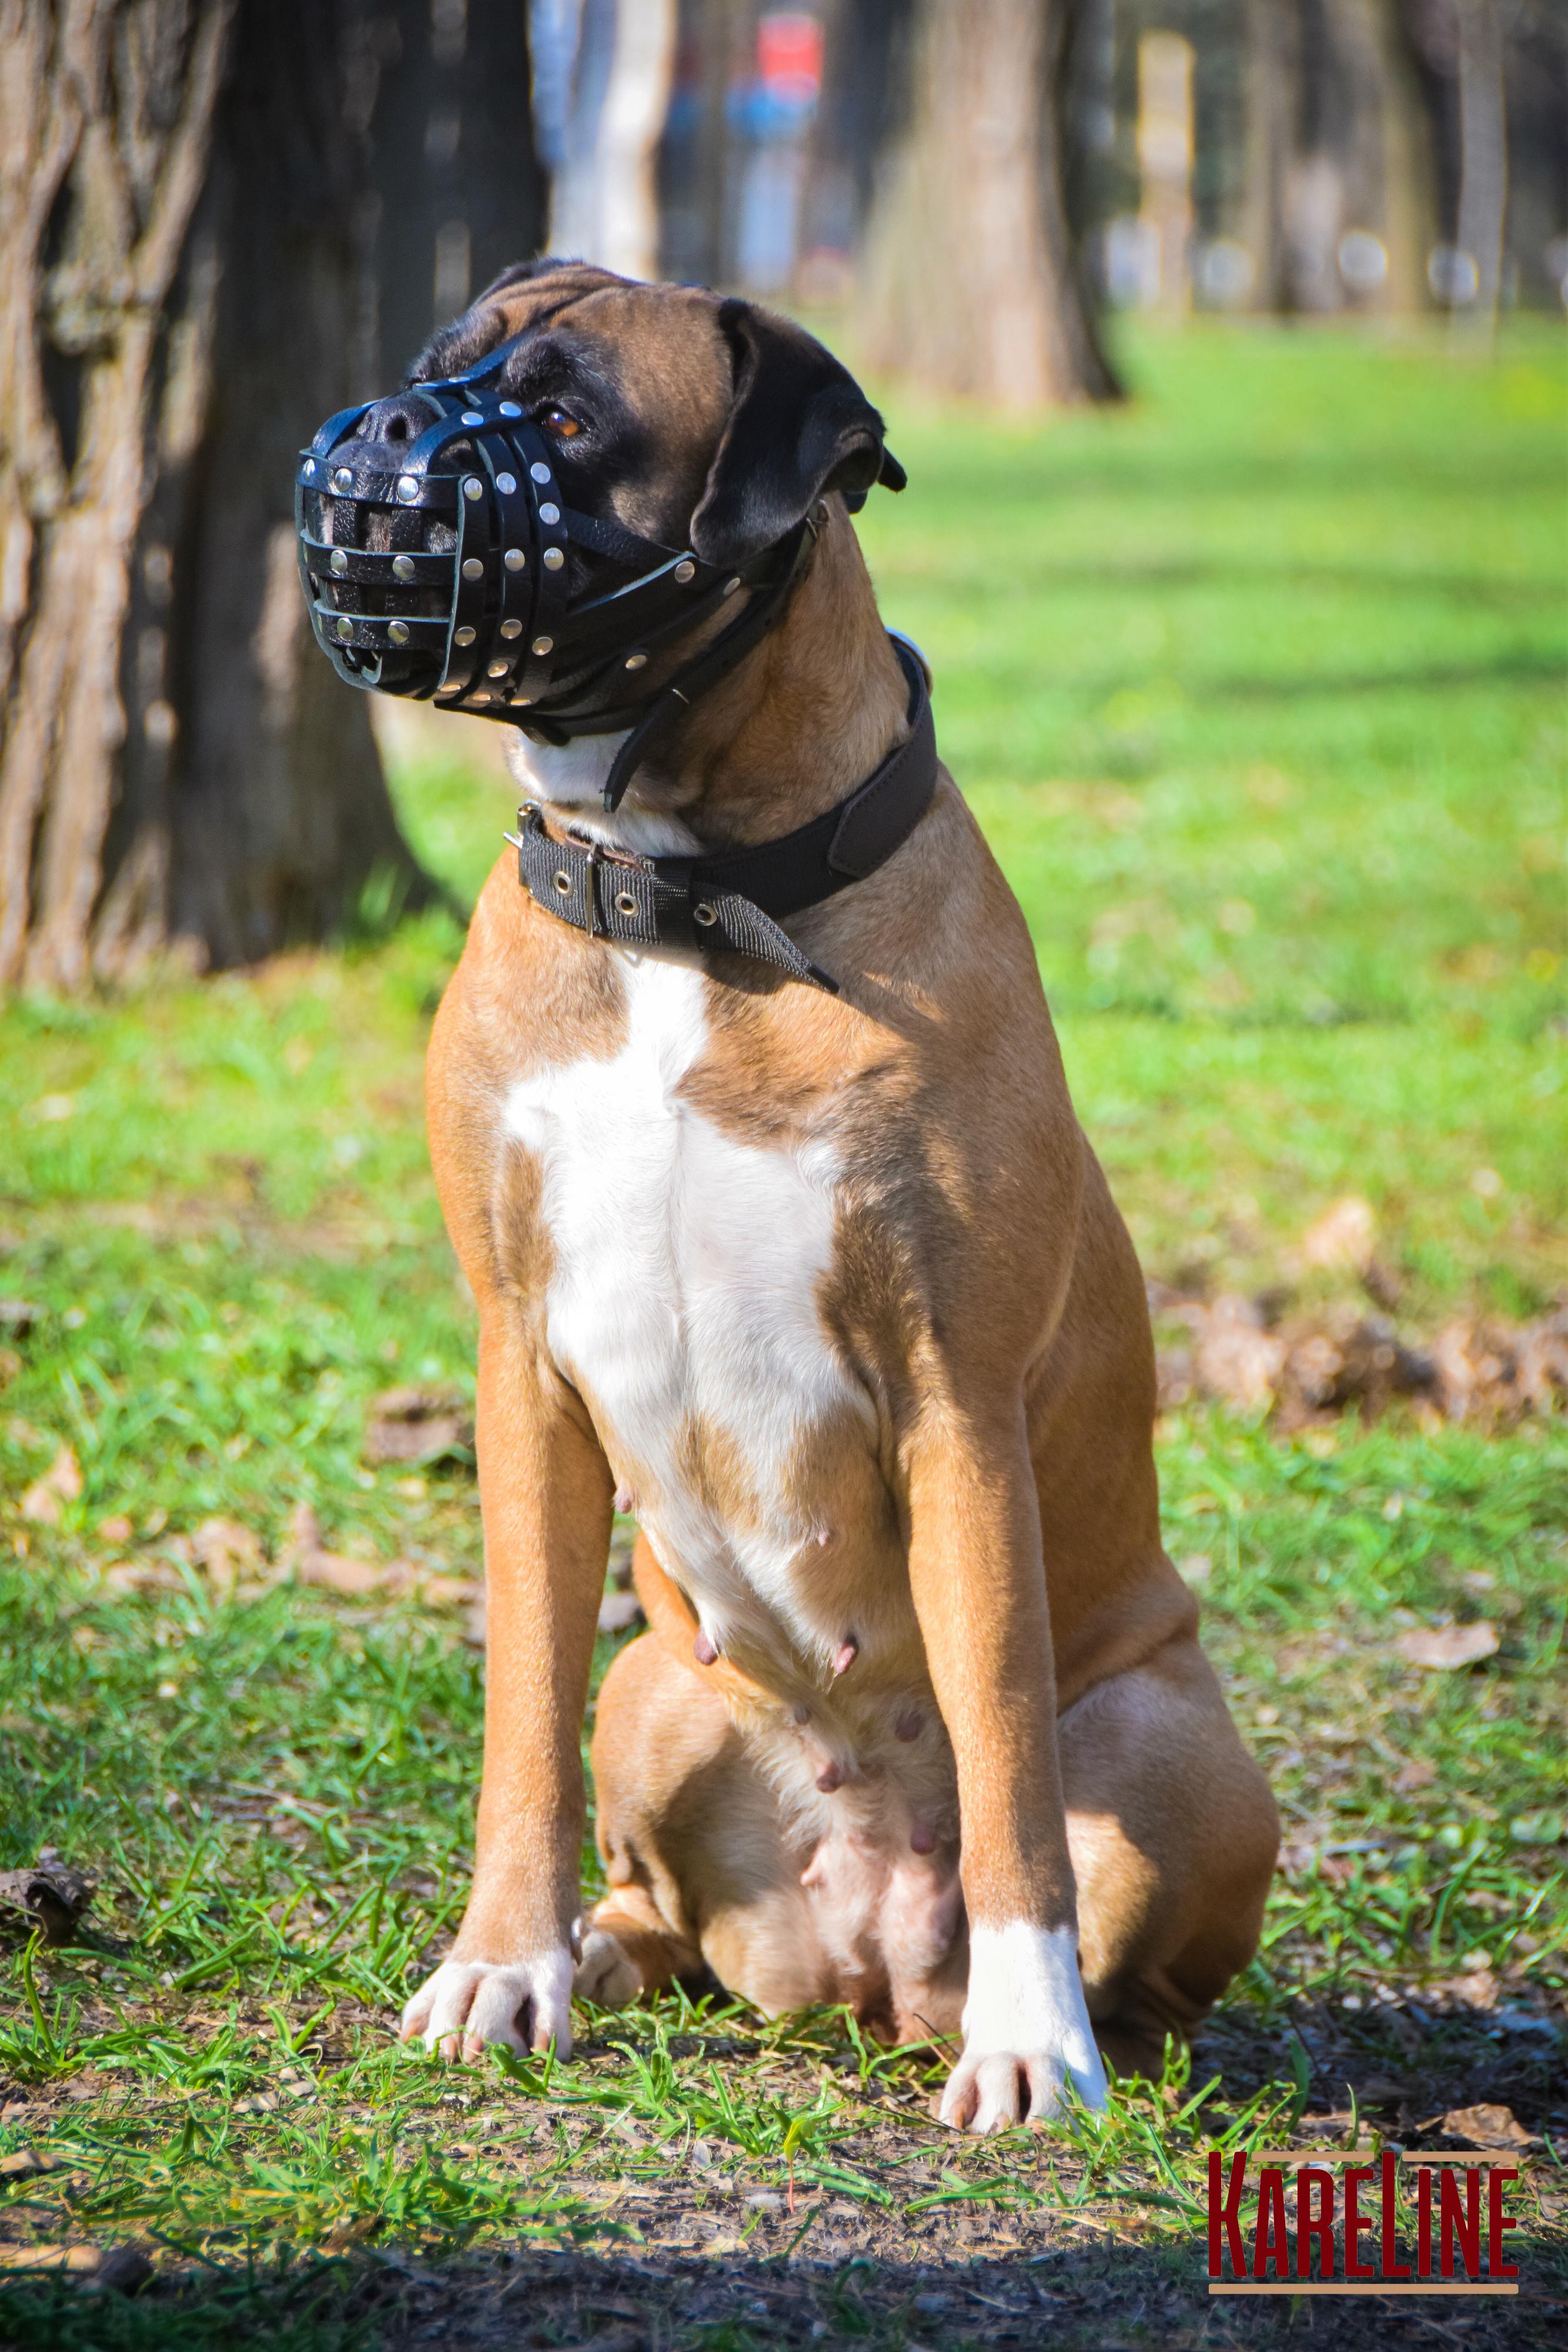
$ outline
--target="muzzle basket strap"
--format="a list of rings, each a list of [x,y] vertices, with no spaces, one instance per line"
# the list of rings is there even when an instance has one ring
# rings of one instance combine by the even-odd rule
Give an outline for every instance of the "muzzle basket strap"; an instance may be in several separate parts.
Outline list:
[[[815,544],[815,529],[808,518],[797,529],[792,548],[773,585],[754,593],[748,607],[665,688],[621,748],[607,775],[603,790],[603,804],[608,813],[617,809],[632,778],[661,732],[685,709],[723,678],[778,621],[790,594],[803,573]]]
[[[490,543],[487,498],[467,495],[468,483],[480,481],[472,471],[464,476],[460,490],[458,545],[455,573],[455,601],[447,665],[437,693],[444,703],[460,699],[475,684],[486,651],[489,633],[486,617],[487,558]]]
[[[519,423],[511,435],[520,463],[529,477],[528,502],[534,526],[531,561],[535,572],[531,619],[523,650],[522,666],[512,694],[512,708],[530,708],[546,692],[556,667],[555,650],[567,604],[568,558],[559,489],[543,437],[530,425]]]

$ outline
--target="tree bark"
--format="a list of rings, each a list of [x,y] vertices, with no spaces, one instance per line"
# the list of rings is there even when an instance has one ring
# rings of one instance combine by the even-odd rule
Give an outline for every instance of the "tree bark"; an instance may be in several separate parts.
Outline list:
[[[5,251],[0,412],[10,425],[0,482],[9,578],[4,752],[0,752],[0,982],[78,987],[89,971],[89,930],[124,720],[116,674],[134,545],[147,499],[146,437],[161,322],[203,182],[229,27],[227,1],[142,0],[133,8],[108,0],[10,0],[0,21],[5,145],[0,241]],[[45,381],[49,362],[65,380],[77,446],[71,454]],[[50,248],[62,199],[67,209],[57,258]]]
[[[1364,0],[1369,35],[1376,52],[1381,161],[1381,229],[1389,257],[1385,306],[1396,313],[1417,313],[1428,308],[1427,259],[1437,235],[1436,170],[1430,117],[1423,101],[1399,0]]]
[[[290,943],[330,936],[352,921],[373,876],[390,898],[416,902],[429,891],[395,825],[363,699],[343,692],[312,645],[294,567],[291,485],[296,451],[323,415],[377,387],[368,131],[390,41],[386,13],[350,6],[311,9],[306,0],[239,0],[208,175],[175,311],[167,323],[168,362],[149,451],[153,488],[141,541],[121,669],[127,721],[119,803],[106,841],[108,881],[92,930],[92,966],[99,978],[122,978],[172,941],[197,969],[253,961]]]
[[[887,166],[868,234],[866,362],[874,370],[914,377],[930,388],[1012,410],[1113,397],[1119,389],[1102,347],[1075,256],[1063,205],[1055,94],[1071,18],[1067,0],[923,0],[915,34],[913,121]]]
[[[370,27],[361,40],[386,62],[379,69],[369,123],[372,207],[375,212],[374,296],[379,354],[378,392],[399,381],[434,328],[447,322],[505,268],[539,250],[548,193],[534,145],[527,0],[369,0]]]
[[[394,383],[436,321],[469,299],[471,268],[488,275],[536,248],[539,215],[521,5],[471,10],[433,0],[0,0],[0,983],[69,989],[123,975],[173,943],[198,968],[242,962],[434,895],[396,827],[362,697],[343,688],[311,644],[293,562],[292,478],[297,451],[326,414]],[[463,233],[464,284],[453,283],[454,226]]]
[[[1287,178],[1296,140],[1300,66],[1298,28],[1293,0],[1244,0],[1244,100],[1245,112],[1241,237],[1253,263],[1249,306],[1270,314],[1289,308],[1290,277],[1287,225]]]
[[[1415,85],[1396,0],[1327,0],[1326,22],[1346,99],[1338,141],[1343,173],[1347,227],[1377,233],[1386,254],[1386,272],[1378,286],[1350,289],[1367,306],[1404,313],[1426,308],[1427,256],[1436,234],[1430,134]]]
[[[1336,310],[1352,299],[1367,307],[1406,312],[1425,307],[1427,259],[1436,226],[1432,140],[1404,28],[1400,0],[1326,0],[1311,11],[1298,0],[1246,0],[1244,193],[1240,233],[1254,262],[1250,305],[1266,312]],[[1346,278],[1338,254],[1343,231],[1370,232],[1381,240],[1387,264],[1381,280]]]
[[[1507,153],[1503,27],[1499,0],[1458,0],[1461,174],[1457,244],[1461,254],[1469,256],[1477,274],[1473,299],[1456,306],[1456,325],[1461,334],[1489,344],[1494,329],[1501,278],[1502,244],[1507,196]]]

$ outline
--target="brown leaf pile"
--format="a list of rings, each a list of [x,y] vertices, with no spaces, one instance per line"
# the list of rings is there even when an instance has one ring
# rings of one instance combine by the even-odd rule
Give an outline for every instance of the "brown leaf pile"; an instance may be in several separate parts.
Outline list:
[[[384,1563],[337,1554],[325,1548],[317,1515],[308,1504],[300,1504],[290,1517],[290,1541],[279,1556],[277,1575],[353,1597],[414,1594],[430,1603],[472,1600],[479,1590],[472,1580],[428,1572],[405,1558]]]
[[[104,1581],[114,1591],[135,1592],[183,1589],[181,1563],[202,1570],[222,1599],[253,1600],[275,1585],[291,1580],[358,1599],[413,1596],[431,1607],[472,1601],[481,1589],[470,1579],[447,1575],[403,1558],[385,1562],[333,1552],[325,1545],[318,1515],[308,1504],[300,1504],[290,1517],[287,1538],[270,1565],[257,1531],[239,1522],[220,1517],[208,1519],[191,1534],[164,1539],[163,1558],[114,1562],[103,1571]]]
[[[1271,1414],[1285,1431],[1356,1406],[1366,1419],[1375,1419],[1402,1398],[1453,1422],[1489,1426],[1549,1410],[1568,1400],[1568,1307],[1525,1325],[1510,1325],[1496,1317],[1456,1318],[1427,1346],[1411,1342],[1385,1315],[1366,1313],[1349,1302],[1281,1318],[1278,1297],[1223,1295],[1210,1301],[1150,1284],[1151,1307],[1159,1322],[1185,1326],[1188,1339],[1159,1351],[1159,1397],[1162,1410],[1203,1398]]]
[[[401,1464],[427,1465],[444,1458],[468,1454],[474,1444],[474,1417],[461,1391],[445,1386],[417,1384],[391,1389],[372,1399],[362,1448],[365,1461],[377,1465]]]

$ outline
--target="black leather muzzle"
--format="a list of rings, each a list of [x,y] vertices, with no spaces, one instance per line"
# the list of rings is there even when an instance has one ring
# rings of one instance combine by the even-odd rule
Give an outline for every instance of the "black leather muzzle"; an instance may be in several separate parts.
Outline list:
[[[635,729],[639,758],[657,723],[690,701],[699,681],[683,669],[654,691],[640,683],[653,658],[750,589],[734,621],[689,666],[704,688],[751,646],[777,615],[810,548],[804,523],[737,571],[707,564],[689,548],[669,548],[568,506],[546,438],[497,383],[516,343],[506,344],[467,373],[340,412],[324,423],[297,467],[296,514],[301,577],[317,640],[347,682],[525,727],[547,741]],[[622,761],[605,800],[613,807],[636,764]]]

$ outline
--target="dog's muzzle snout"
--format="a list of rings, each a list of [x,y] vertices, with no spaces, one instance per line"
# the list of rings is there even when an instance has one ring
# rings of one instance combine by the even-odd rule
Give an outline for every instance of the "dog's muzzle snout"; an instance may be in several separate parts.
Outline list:
[[[316,639],[348,682],[526,726],[547,740],[650,726],[661,699],[682,706],[681,676],[651,688],[642,676],[660,651],[721,611],[741,586],[788,590],[802,533],[797,530],[735,573],[702,561],[691,548],[668,548],[569,504],[551,447],[535,422],[501,388],[511,343],[466,373],[340,412],[320,427],[296,470],[296,511],[301,575]],[[631,762],[622,761],[611,802],[624,789]]]

